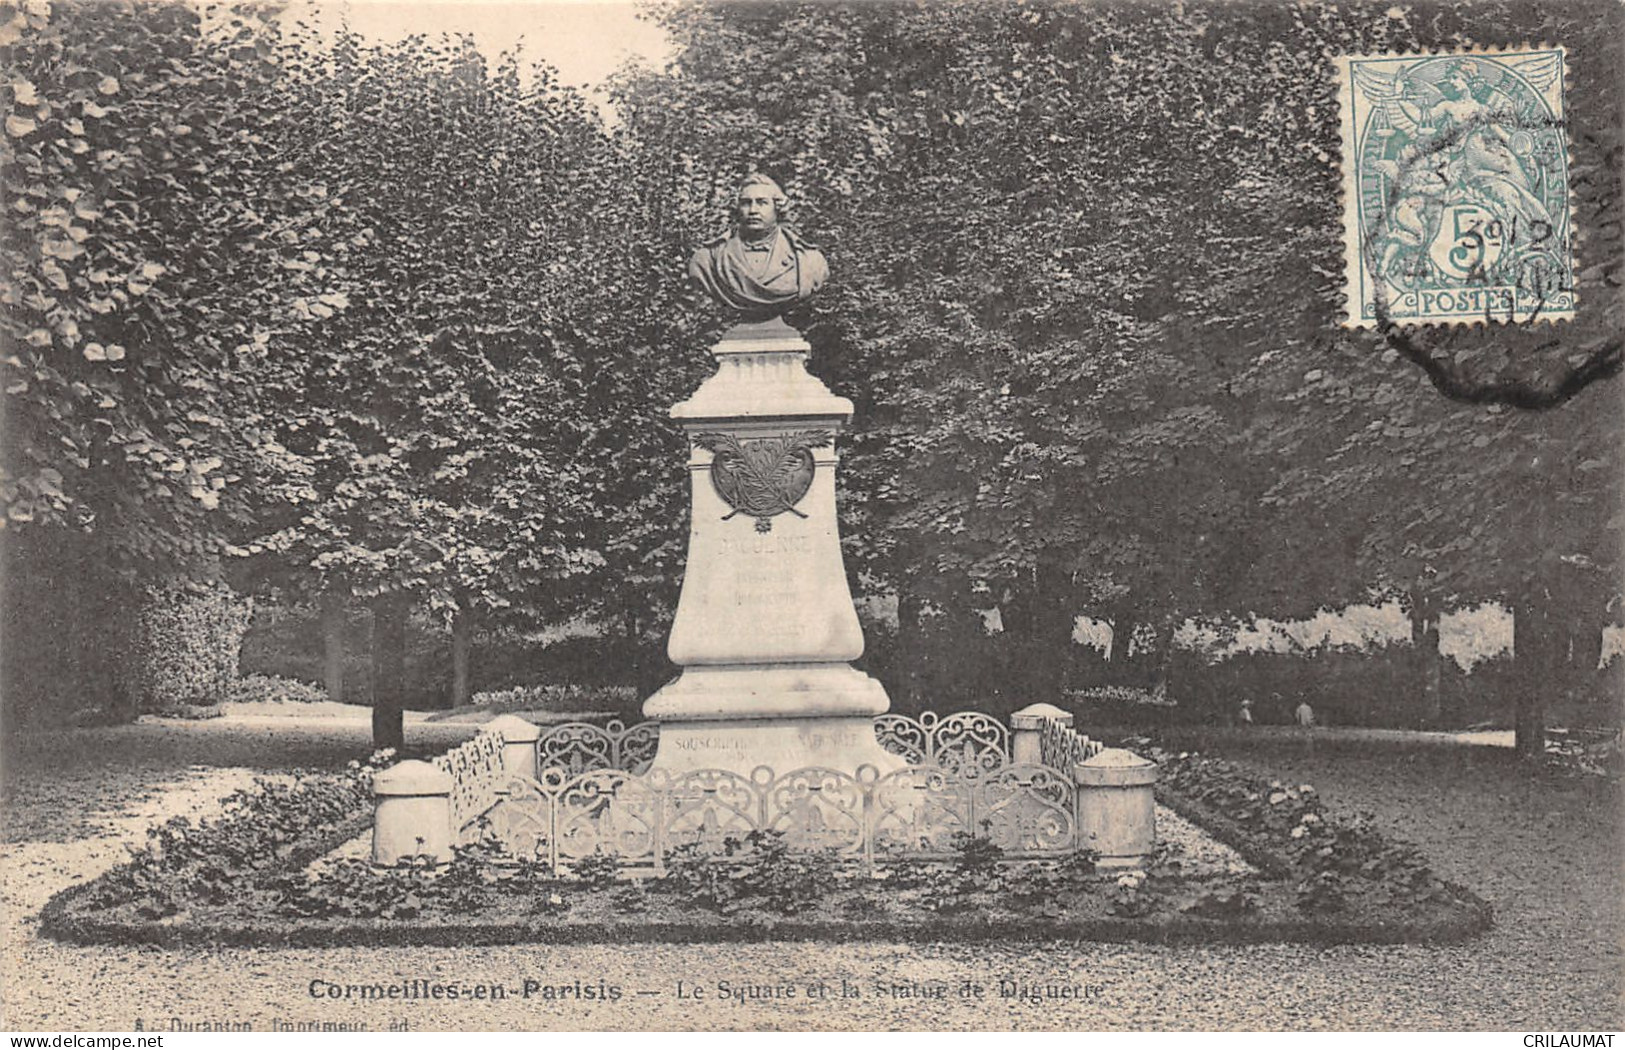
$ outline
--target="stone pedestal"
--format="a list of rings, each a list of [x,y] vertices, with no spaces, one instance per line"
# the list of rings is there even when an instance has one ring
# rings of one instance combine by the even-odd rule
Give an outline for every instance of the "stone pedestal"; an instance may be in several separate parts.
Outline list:
[[[692,515],[684,579],[667,652],[683,670],[679,679],[657,692],[644,705],[645,716],[661,723],[660,748],[652,768],[675,773],[696,768],[723,768],[746,774],[765,764],[779,775],[804,766],[824,766],[851,774],[864,763],[886,773],[905,764],[875,742],[871,720],[890,704],[879,682],[849,666],[864,649],[840,551],[835,502],[836,439],[850,419],[854,407],[805,370],[809,344],[780,320],[735,326],[713,350],[719,370],[671,413],[689,435]]]
[[[1055,722],[1069,728],[1073,725],[1073,715],[1058,707],[1045,703],[1034,703],[1014,712],[1010,716],[1012,733],[1011,740],[1011,761],[1016,764],[1042,764],[1042,735],[1045,722]]]
[[[1154,790],[1158,769],[1154,762],[1123,749],[1108,748],[1074,768],[1080,844],[1099,853],[1099,866],[1104,869],[1130,868],[1142,866],[1156,847]]]
[[[492,719],[484,728],[483,732],[500,734],[503,742],[502,751],[503,772],[507,775],[534,779],[538,776],[537,761],[537,744],[542,732],[539,727],[515,715],[505,714]]]
[[[453,787],[453,777],[428,762],[408,759],[378,773],[372,782],[376,808],[374,827],[372,857],[375,864],[392,866],[405,859],[428,858],[437,864],[450,860],[455,833],[451,825],[450,797]]]

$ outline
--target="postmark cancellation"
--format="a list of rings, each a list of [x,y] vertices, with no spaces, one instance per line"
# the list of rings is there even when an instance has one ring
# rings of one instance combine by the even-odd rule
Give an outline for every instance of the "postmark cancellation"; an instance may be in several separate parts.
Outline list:
[[[1561,47],[1445,53],[1344,56],[1335,62],[1340,88],[1348,327],[1426,324],[1523,323],[1572,319],[1575,311],[1573,230],[1564,106],[1566,55]]]

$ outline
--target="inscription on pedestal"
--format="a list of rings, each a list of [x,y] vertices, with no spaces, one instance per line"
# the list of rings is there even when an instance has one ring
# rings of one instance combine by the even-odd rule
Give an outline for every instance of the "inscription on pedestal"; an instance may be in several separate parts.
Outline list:
[[[795,690],[767,690],[768,701],[783,705],[784,714],[747,720],[719,719],[712,721],[663,721],[655,767],[673,775],[701,769],[724,769],[750,778],[762,766],[777,776],[808,768],[828,768],[854,775],[860,767],[870,766],[883,775],[907,764],[904,759],[885,750],[878,741],[871,716],[798,717],[791,712],[808,710],[809,703],[795,703]],[[859,672],[845,668],[829,672],[849,683],[861,676]],[[818,694],[809,692],[798,695],[815,698]],[[752,677],[737,673],[726,677]]]
[[[697,752],[710,751],[743,752],[747,744],[743,739],[718,736],[709,736],[705,737],[676,737],[670,743],[675,750]]]
[[[811,538],[808,534],[790,535],[768,533],[748,536],[726,536],[720,539],[719,547],[723,553],[733,555],[806,554],[812,551]]]
[[[844,749],[853,748],[865,742],[865,738],[857,733],[849,730],[817,731],[802,729],[799,735],[801,742],[810,749]],[[869,742],[873,741],[873,733],[868,734]]]

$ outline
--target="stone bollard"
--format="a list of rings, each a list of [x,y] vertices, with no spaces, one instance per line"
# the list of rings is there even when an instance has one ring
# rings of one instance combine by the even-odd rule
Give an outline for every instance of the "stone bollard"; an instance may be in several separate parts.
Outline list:
[[[1127,750],[1108,748],[1074,768],[1077,791],[1078,830],[1080,847],[1097,851],[1101,868],[1128,868],[1141,866],[1151,854],[1156,843],[1154,786],[1158,771],[1156,764]]]
[[[484,728],[483,732],[500,734],[503,742],[502,753],[503,771],[508,776],[521,776],[535,780],[537,776],[537,763],[536,744],[542,732],[541,728],[515,715],[501,715],[491,720]]]
[[[450,796],[454,782],[450,775],[428,762],[408,759],[376,774],[373,784],[376,805],[372,860],[375,864],[393,866],[403,859],[425,855],[440,863],[450,860],[455,837],[451,824]]]
[[[1066,727],[1072,727],[1073,715],[1053,705],[1045,703],[1035,703],[1013,713],[1010,717],[1012,729],[1011,752],[1011,762],[1017,764],[1041,764],[1041,733],[1043,722],[1055,721]]]

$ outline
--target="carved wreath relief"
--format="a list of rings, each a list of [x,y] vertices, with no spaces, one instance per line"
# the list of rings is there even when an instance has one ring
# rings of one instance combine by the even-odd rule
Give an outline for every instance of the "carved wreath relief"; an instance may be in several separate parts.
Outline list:
[[[827,430],[804,430],[780,436],[740,440],[731,434],[712,432],[698,433],[694,439],[696,445],[713,453],[710,475],[714,490],[732,510],[723,521],[741,513],[754,517],[756,532],[771,532],[773,516],[787,512],[806,518],[795,506],[809,491],[816,467],[811,450],[832,445],[835,434]]]

